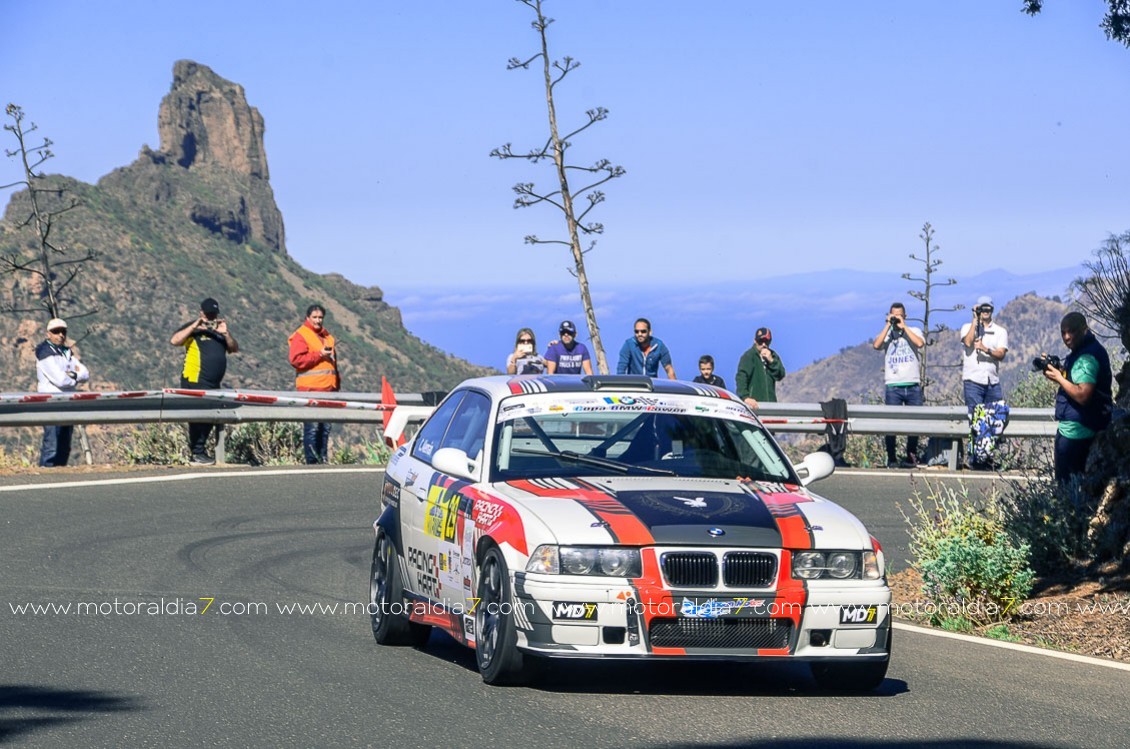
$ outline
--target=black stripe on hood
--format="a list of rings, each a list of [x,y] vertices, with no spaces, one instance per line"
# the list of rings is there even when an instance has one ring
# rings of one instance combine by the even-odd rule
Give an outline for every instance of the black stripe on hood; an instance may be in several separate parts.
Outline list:
[[[632,491],[620,490],[615,493],[615,498],[638,517],[649,529],[658,544],[682,544],[767,547],[779,548],[783,541],[775,520],[759,497],[745,493],[727,493],[704,491]],[[709,529],[718,529],[724,532],[721,536],[708,533]]]

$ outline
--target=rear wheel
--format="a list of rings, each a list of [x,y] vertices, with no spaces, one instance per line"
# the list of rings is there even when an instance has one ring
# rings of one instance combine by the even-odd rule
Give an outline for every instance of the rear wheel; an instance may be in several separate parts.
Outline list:
[[[501,552],[493,547],[487,551],[480,569],[478,583],[478,599],[476,614],[476,661],[484,683],[495,685],[525,683],[531,676],[532,659],[519,651],[516,646],[517,638],[507,567]]]
[[[372,560],[370,582],[370,601],[369,610],[374,638],[379,644],[386,645],[410,644],[420,646],[426,643],[430,635],[430,627],[410,622],[407,613],[395,550],[385,533],[381,533],[375,543]]]

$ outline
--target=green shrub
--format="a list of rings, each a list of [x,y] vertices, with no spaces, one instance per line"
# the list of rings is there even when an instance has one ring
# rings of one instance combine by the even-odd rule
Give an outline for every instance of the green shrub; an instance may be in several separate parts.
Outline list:
[[[183,465],[188,463],[189,452],[186,427],[182,424],[157,423],[145,425],[129,430],[108,442],[106,448],[111,461],[134,465]]]
[[[1009,535],[1015,543],[1027,545],[1030,549],[1030,562],[1037,574],[1050,576],[1078,570],[1085,566],[1093,551],[1087,535],[1089,522],[1095,511],[1094,504],[1081,489],[1082,476],[1075,476],[1063,485],[1047,478],[1054,474],[1049,460],[1045,458],[1043,468],[1022,479],[1010,480],[999,500],[1003,521]]]
[[[1006,621],[1030,592],[1035,576],[1028,563],[1028,544],[1014,544],[1005,529],[994,491],[979,502],[969,496],[968,488],[962,483],[960,490],[940,484],[931,486],[928,481],[926,499],[917,491],[909,501],[915,517],[903,515],[910,527],[912,565],[921,575],[923,582],[922,592],[933,605],[930,617],[931,623],[940,624],[948,620],[965,619],[977,626]]]
[[[297,464],[305,463],[302,442],[302,424],[294,422],[251,422],[238,425],[225,434],[225,461],[232,463],[241,463],[255,466]]]
[[[363,453],[358,462],[369,465],[387,465],[393,451],[381,440],[376,441],[362,440],[361,449]]]

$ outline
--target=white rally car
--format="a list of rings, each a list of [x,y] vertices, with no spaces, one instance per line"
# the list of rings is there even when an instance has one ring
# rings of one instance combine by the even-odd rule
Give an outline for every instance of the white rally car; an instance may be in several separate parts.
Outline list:
[[[753,413],[731,393],[703,385],[630,376],[500,376],[464,381],[435,409],[412,440],[395,451],[385,475],[371,571],[370,611],[374,636],[380,644],[424,643],[435,626],[473,649],[486,683],[520,683],[546,658],[790,659],[808,662],[818,685],[839,689],[872,690],[884,680],[891,652],[890,594],[880,544],[852,514],[804,487],[834,470],[830,455],[816,452],[794,467]]]

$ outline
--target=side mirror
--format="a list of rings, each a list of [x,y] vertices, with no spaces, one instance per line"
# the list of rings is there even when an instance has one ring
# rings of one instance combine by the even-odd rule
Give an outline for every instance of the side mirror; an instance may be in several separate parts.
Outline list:
[[[807,455],[796,468],[797,473],[802,485],[806,486],[813,482],[820,480],[829,476],[835,471],[835,461],[829,453],[821,451]]]
[[[456,448],[439,448],[432,457],[432,466],[438,471],[459,478],[470,480],[474,480],[478,467],[463,450]]]

